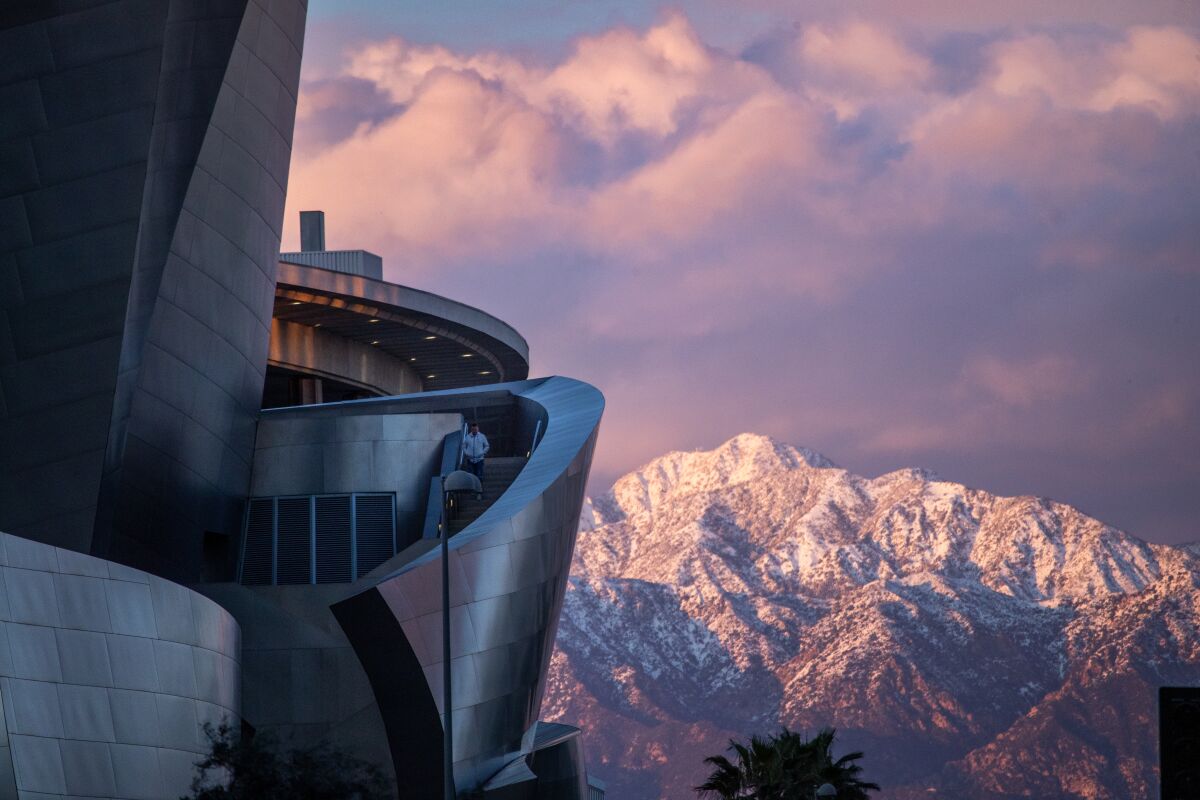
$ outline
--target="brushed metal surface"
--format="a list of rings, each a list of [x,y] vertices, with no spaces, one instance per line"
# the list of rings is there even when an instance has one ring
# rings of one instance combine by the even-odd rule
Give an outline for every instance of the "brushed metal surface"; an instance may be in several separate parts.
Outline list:
[[[0,533],[0,571],[6,603],[0,603],[0,695],[4,699],[0,731],[0,796],[139,798],[179,797],[189,789],[194,763],[208,748],[201,725],[240,718],[240,629],[232,616],[211,600],[155,576],[99,559]]]

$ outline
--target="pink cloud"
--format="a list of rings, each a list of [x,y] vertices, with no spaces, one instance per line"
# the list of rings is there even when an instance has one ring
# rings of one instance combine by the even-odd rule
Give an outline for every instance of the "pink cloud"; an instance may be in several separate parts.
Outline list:
[[[640,31],[623,25],[579,38],[558,58],[538,58],[497,50],[466,52],[389,37],[364,44],[303,93],[288,205],[289,225],[299,208],[325,208],[333,246],[363,247],[383,254],[388,278],[464,298],[515,323],[533,344],[535,371],[572,373],[599,385],[610,398],[598,473],[610,477],[667,449],[708,446],[748,428],[857,459],[861,470],[952,452],[1097,458],[1113,430],[1130,453],[1139,433],[1166,454],[1180,449],[1153,420],[1174,418],[1200,395],[1190,313],[1182,310],[1200,251],[1194,156],[1200,121],[1195,31],[1164,25],[988,27],[986,19],[941,6],[941,22],[904,22],[892,12],[826,15],[776,34],[770,57],[715,48],[678,12]],[[943,37],[971,31],[969,57],[948,55]]]
[[[836,28],[814,25],[804,30],[797,43],[801,60],[809,68],[825,74],[828,79],[853,84],[876,91],[917,87],[930,80],[934,71],[931,61],[923,55],[909,48],[892,32],[857,21]]]
[[[1033,358],[1020,360],[1004,359],[989,355],[972,359],[963,368],[964,388],[980,391],[1008,406],[1028,408],[1039,402],[1052,401],[1086,390],[1093,380],[1083,367],[1070,357],[1057,354],[1045,354]]]

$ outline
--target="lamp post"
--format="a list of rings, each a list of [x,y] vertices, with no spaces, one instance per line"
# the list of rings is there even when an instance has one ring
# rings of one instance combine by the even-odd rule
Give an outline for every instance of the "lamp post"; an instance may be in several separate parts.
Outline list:
[[[449,616],[450,604],[448,557],[448,544],[449,534],[446,510],[449,494],[468,490],[482,495],[482,485],[478,477],[471,473],[461,470],[457,470],[441,477],[442,496],[441,501],[441,531],[442,594],[443,676],[444,756],[444,800],[455,800],[456,791],[453,773],[453,751],[451,665],[450,620]]]
[[[815,793],[815,797],[819,800],[823,798],[835,798],[837,795],[837,790],[832,784],[826,783],[816,789]]]

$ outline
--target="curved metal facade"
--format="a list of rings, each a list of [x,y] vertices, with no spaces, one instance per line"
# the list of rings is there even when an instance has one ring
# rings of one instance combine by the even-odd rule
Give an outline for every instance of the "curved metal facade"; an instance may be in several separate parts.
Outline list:
[[[480,518],[450,540],[452,660],[455,778],[460,791],[477,788],[509,763],[529,754],[570,566],[585,485],[603,409],[603,397],[592,386],[560,377],[512,387],[522,413],[542,422],[546,432],[516,481]],[[385,565],[333,609],[361,661],[379,700],[398,778],[414,797],[439,797],[441,782],[441,727],[442,679],[439,554],[432,551],[401,564]]]
[[[180,797],[188,791],[197,759],[209,750],[201,725],[237,721],[240,709],[239,625],[226,610],[195,592],[139,570],[7,534],[0,534],[0,692],[4,699],[0,731],[0,797],[61,797],[146,798]]]
[[[6,4],[0,11],[0,160],[0,526],[19,534],[192,581],[205,575],[204,532],[235,534],[249,477],[255,423],[261,397],[306,13],[306,0],[215,0],[208,2],[121,0],[112,2]]]
[[[404,798],[441,796],[439,573],[429,526],[439,510],[429,484],[445,471],[464,419],[482,417],[507,455],[497,500],[452,539],[456,779],[461,790],[477,790],[502,772],[505,796],[529,798],[528,765],[552,757],[536,723],[604,398],[595,388],[563,377],[528,381],[528,344],[511,326],[471,306],[379,280],[278,262],[307,0],[82,0],[71,3],[9,3],[0,13],[0,527],[17,535],[0,537],[0,796],[154,798],[184,794],[205,743],[199,726],[238,715],[244,691],[246,720],[305,745],[327,736],[360,755],[392,765]],[[279,536],[281,495],[311,494],[311,516],[292,514],[292,556],[300,585],[242,586],[233,581],[248,494],[272,494],[272,547]],[[267,366],[302,379],[404,396],[261,411]],[[582,787],[578,739],[561,741],[543,783],[563,798]],[[334,553],[349,582],[318,568],[319,553]],[[350,520],[348,536],[318,538],[336,527],[334,518]],[[217,603],[165,579],[182,580]]]

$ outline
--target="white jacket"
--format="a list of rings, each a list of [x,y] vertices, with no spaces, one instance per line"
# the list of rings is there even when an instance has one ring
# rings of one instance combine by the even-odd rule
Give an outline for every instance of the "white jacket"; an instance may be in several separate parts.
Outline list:
[[[485,457],[490,448],[489,442],[484,434],[481,432],[476,434],[472,434],[468,433],[464,438],[463,443],[463,454],[466,459],[473,463],[480,461]]]

